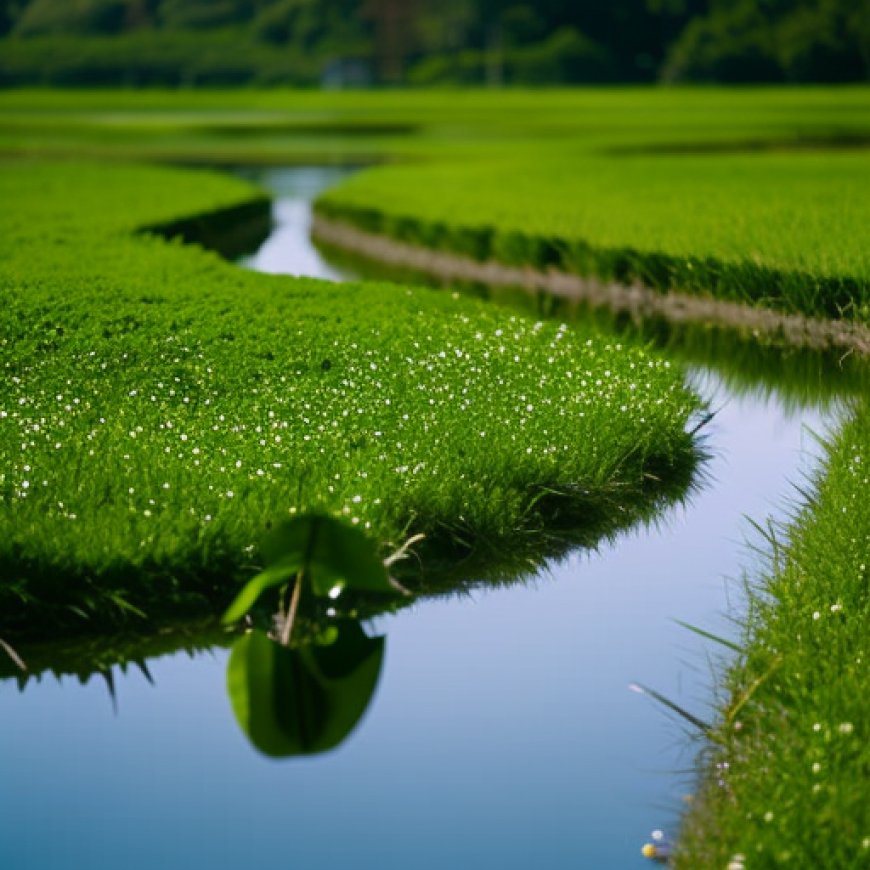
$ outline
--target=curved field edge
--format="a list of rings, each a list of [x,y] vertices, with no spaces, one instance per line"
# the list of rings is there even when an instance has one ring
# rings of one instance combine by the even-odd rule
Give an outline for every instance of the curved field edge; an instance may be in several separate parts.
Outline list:
[[[865,325],[870,319],[870,155],[863,153],[776,153],[729,155],[571,157],[559,152],[529,157],[435,165],[393,166],[367,170],[320,197],[315,208],[320,216],[419,247],[456,254],[478,261],[588,277],[619,285],[639,285],[664,295],[672,292],[766,308],[790,314],[840,319]]]
[[[11,636],[78,629],[101,630],[142,618],[214,612],[257,567],[259,538],[269,522],[297,511],[324,510],[361,526],[389,551],[417,532],[429,535],[423,567],[443,562],[454,583],[457,557],[474,573],[477,555],[500,555],[503,577],[577,542],[592,545],[685,495],[698,459],[698,447],[688,430],[700,404],[667,361],[596,335],[499,311],[465,299],[410,287],[322,282],[247,273],[200,248],[141,233],[141,228],[251,201],[259,194],[241,182],[210,173],[140,167],[33,163],[0,168],[3,192],[0,339],[0,596],[3,630]],[[417,589],[438,589],[436,573],[408,568]]]
[[[729,866],[805,868],[815,870],[859,870],[870,863],[870,704],[866,701],[870,678],[870,482],[870,410],[864,403],[838,434],[825,443],[825,461],[785,527],[768,529],[764,549],[770,554],[766,570],[750,585],[750,602],[741,652],[725,675],[718,723],[703,754],[699,789],[684,820],[675,867],[696,870]]]

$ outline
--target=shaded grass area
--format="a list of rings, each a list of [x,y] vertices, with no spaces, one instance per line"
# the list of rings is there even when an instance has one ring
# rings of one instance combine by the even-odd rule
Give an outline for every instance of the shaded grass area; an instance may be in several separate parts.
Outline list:
[[[588,332],[500,311],[454,295],[386,285],[344,285],[247,273],[202,250],[136,231],[255,200],[259,194],[245,183],[208,173],[140,167],[25,163],[2,167],[0,310],[0,577],[0,625],[10,637],[80,629],[101,630],[142,619],[214,612],[257,567],[259,538],[270,522],[298,511],[324,510],[361,526],[390,552],[412,534],[427,533],[430,558],[497,554],[526,567],[578,540],[590,544],[641,519],[652,519],[664,504],[686,493],[699,451],[688,429],[699,402],[669,363],[640,349]],[[416,573],[418,589],[438,586],[429,576]]]
[[[870,801],[866,798],[870,771],[870,711],[866,693],[870,678],[870,501],[870,412],[865,402],[837,436],[825,442],[825,461],[786,527],[767,529],[764,550],[770,557],[765,571],[752,585],[742,653],[727,674],[723,701],[700,790],[683,826],[677,867],[694,869],[730,867],[729,860],[748,868],[789,867],[819,870],[857,870],[870,864]]]
[[[622,284],[638,283],[663,292],[674,290],[809,315],[868,322],[870,310],[870,154],[862,152],[696,156],[627,156],[611,158],[550,155],[544,160],[532,150],[524,158],[428,165],[381,167],[353,177],[318,199],[318,213],[411,244],[511,265],[560,270]]]

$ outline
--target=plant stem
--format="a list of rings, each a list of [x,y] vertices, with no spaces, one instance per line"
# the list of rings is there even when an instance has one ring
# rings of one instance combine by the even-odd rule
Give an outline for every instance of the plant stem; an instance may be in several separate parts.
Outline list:
[[[289,646],[292,630],[301,596],[302,583],[304,575],[304,569],[300,569],[297,574],[294,587],[289,609],[286,616],[282,630],[281,643],[285,646]]]

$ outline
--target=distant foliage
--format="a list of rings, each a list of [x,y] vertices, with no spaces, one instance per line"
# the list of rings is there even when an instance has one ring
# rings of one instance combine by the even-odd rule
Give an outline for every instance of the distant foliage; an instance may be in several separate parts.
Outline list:
[[[690,22],[671,51],[663,72],[664,78],[734,82],[761,81],[825,82],[866,80],[870,74],[870,11],[866,5],[848,0],[776,0],[770,3],[761,3],[756,0],[714,0],[710,13]]]
[[[510,0],[203,0],[0,0],[0,84],[43,82],[62,84],[279,82],[336,86],[349,83],[526,85],[615,81],[691,80],[702,81],[861,81],[870,75],[870,17],[865,4],[842,0],[622,0],[608,4],[584,0],[569,4],[548,0],[532,4]],[[351,79],[335,78],[335,70],[351,63],[358,72]],[[216,60],[212,55],[219,39],[232,40]]]
[[[124,0],[73,0],[73,2],[59,3],[54,0],[31,0],[16,17],[14,32],[23,36],[54,34],[74,34],[85,35],[90,34],[113,35],[123,32],[128,29],[131,23],[127,16],[127,9],[133,5]]]
[[[115,86],[175,86],[263,84],[286,82],[313,84],[318,81],[318,65],[302,57],[287,53],[273,47],[240,40],[230,31],[214,31],[202,34],[179,31],[146,31],[122,34],[115,38],[87,37],[72,39],[62,36],[48,36],[25,40],[9,40],[3,45],[0,57],[0,85],[10,86],[32,84],[75,86],[84,85]]]

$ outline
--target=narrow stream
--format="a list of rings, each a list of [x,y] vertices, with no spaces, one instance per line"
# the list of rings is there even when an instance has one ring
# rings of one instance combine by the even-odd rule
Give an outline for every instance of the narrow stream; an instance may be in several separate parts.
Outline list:
[[[477,592],[468,598],[428,601],[375,623],[388,641],[378,692],[361,724],[340,748],[325,756],[276,762],[258,755],[237,728],[225,692],[226,651],[168,656],[149,663],[153,686],[140,673],[117,674],[117,713],[102,681],[42,680],[19,693],[13,681],[0,682],[0,720],[7,750],[0,761],[0,868],[171,868],[258,866],[282,861],[299,867],[412,868],[644,868],[640,848],[653,828],[673,829],[692,781],[691,768],[699,744],[688,737],[683,723],[628,688],[635,681],[655,688],[704,718],[709,716],[715,651],[674,620],[733,635],[726,613],[741,595],[738,577],[754,563],[743,542],[753,519],[780,512],[811,465],[815,445],[807,430],[826,431],[836,411],[809,404],[794,411],[793,402],[732,392],[714,370],[694,369],[693,376],[720,410],[709,428],[709,480],[687,508],[672,511],[657,528],[627,534],[598,553],[570,558],[528,584]],[[339,179],[341,170],[302,169],[264,172],[259,179],[277,195],[275,233],[246,264],[255,269],[337,279],[348,275],[324,260],[308,240],[310,201],[320,188]]]

